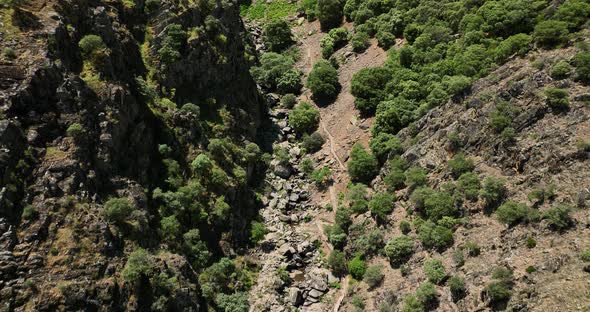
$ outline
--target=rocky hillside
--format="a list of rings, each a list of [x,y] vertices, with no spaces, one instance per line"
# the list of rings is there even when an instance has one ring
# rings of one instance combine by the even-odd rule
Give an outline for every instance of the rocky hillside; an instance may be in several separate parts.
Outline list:
[[[0,49],[3,53],[0,69],[0,205],[1,254],[0,259],[0,311],[102,310],[205,310],[223,290],[202,294],[199,273],[207,266],[247,245],[250,225],[258,206],[254,190],[265,167],[260,149],[256,143],[264,110],[260,95],[248,71],[253,58],[245,48],[249,44],[236,4],[182,1],[2,1],[0,12]],[[248,282],[235,281],[235,285],[222,285],[230,291],[247,288]],[[231,270],[246,271],[239,279],[248,281],[247,262],[237,268],[231,263]]]

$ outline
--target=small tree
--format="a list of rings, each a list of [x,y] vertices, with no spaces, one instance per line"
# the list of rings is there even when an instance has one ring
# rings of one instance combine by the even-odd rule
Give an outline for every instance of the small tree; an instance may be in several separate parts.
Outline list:
[[[570,213],[572,210],[572,208],[566,205],[558,205],[553,207],[544,213],[543,218],[546,219],[551,229],[558,231],[562,231],[568,229],[574,224],[574,220],[571,218]]]
[[[504,180],[499,179],[494,177],[486,177],[484,180],[483,187],[480,192],[480,195],[484,201],[487,209],[495,208],[505,198],[507,191]]]
[[[512,201],[508,201],[500,206],[496,211],[496,216],[499,222],[512,226],[516,225],[521,222],[525,222],[532,221],[536,219],[536,212],[531,209],[524,204],[518,203]]]
[[[436,249],[441,251],[446,249],[451,246],[454,242],[453,238],[453,234],[451,230],[445,227],[439,225],[435,225],[432,221],[427,221],[422,224],[419,228],[418,234],[420,240],[425,248],[432,249]]]
[[[435,284],[441,284],[446,278],[447,274],[444,266],[439,259],[430,259],[425,262],[423,267],[425,274],[429,281]]]
[[[78,44],[83,56],[86,58],[90,58],[93,54],[99,51],[99,50],[106,49],[106,46],[101,37],[97,35],[86,35],[80,40]]]
[[[327,261],[328,265],[330,268],[333,274],[337,276],[341,276],[345,274],[347,268],[346,264],[346,260],[344,252],[336,250],[335,250],[330,253],[330,254]]]
[[[319,123],[320,117],[320,112],[307,102],[302,102],[294,108],[289,115],[289,123],[297,132],[302,133],[310,133],[317,129]]]
[[[458,180],[457,185],[457,189],[464,195],[466,199],[474,201],[477,200],[481,185],[479,178],[476,174],[472,172],[468,172],[461,175]]]
[[[389,259],[392,264],[397,266],[402,264],[410,258],[414,252],[414,242],[411,237],[405,235],[401,235],[390,240],[386,245],[384,250],[386,255]]]
[[[568,93],[566,90],[557,88],[545,88],[546,103],[549,107],[555,111],[564,111],[569,109],[569,104]]]
[[[108,222],[115,223],[121,223],[127,220],[127,219],[131,214],[133,212],[133,208],[130,202],[127,198],[111,198],[104,204],[104,208],[103,213]]]
[[[378,160],[382,163],[391,155],[398,155],[403,152],[403,148],[400,141],[396,136],[386,133],[379,133],[377,136],[372,138],[369,145],[373,154],[377,157]]]
[[[315,132],[310,135],[305,134],[303,137],[302,143],[302,147],[309,153],[313,153],[319,151],[325,142],[325,140],[320,133],[316,132]]]
[[[365,32],[358,31],[356,32],[355,32],[351,39],[351,41],[352,47],[354,52],[360,53],[366,50],[370,45],[370,36]]]
[[[576,77],[579,80],[586,83],[590,82],[590,52],[584,52],[577,54],[574,58],[573,62],[575,67]]]
[[[279,52],[288,47],[293,43],[291,29],[287,22],[283,20],[270,21],[263,30],[263,40],[268,49],[274,52]]]
[[[464,297],[466,293],[466,289],[464,279],[461,277],[457,276],[453,276],[448,280],[448,284],[451,292],[453,302],[454,301],[455,302],[459,300]]]
[[[377,175],[378,171],[378,162],[374,155],[369,153],[359,144],[355,144],[352,149],[350,156],[350,159],[348,163],[348,171],[353,181],[368,183]]]
[[[414,189],[420,186],[426,185],[428,181],[427,177],[427,173],[425,169],[424,169],[420,167],[416,166],[408,169],[405,173],[405,185],[407,185],[410,189]]]
[[[358,280],[362,280],[365,274],[365,272],[367,268],[364,260],[362,260],[360,256],[357,256],[348,262],[348,270],[352,277]]]
[[[320,22],[322,30],[326,31],[339,26],[341,24],[343,16],[342,7],[342,2],[338,0],[317,0],[317,6],[318,18]]]
[[[448,162],[448,166],[451,173],[455,179],[462,175],[461,174],[472,171],[475,167],[474,162],[470,159],[466,158],[464,154],[461,153],[456,155]]]
[[[386,221],[388,216],[392,212],[394,207],[394,203],[396,199],[394,195],[386,193],[376,193],[373,197],[369,203],[369,208],[372,214],[380,224]]]
[[[566,22],[551,20],[546,20],[538,23],[535,27],[533,36],[535,40],[539,45],[549,47],[555,46],[560,44],[566,41],[569,33],[568,28]]]
[[[161,219],[160,224],[161,232],[163,237],[172,241],[174,241],[175,240],[177,236],[181,234],[181,225],[178,221],[176,217],[177,216],[172,215],[171,216],[165,217]]]
[[[267,233],[268,231],[264,223],[256,221],[251,222],[250,241],[255,244],[262,240]]]
[[[384,279],[384,275],[382,271],[383,267],[380,265],[374,265],[368,267],[365,272],[363,280],[370,288],[374,288],[380,284],[383,280]]]
[[[128,283],[134,283],[138,281],[143,276],[148,276],[152,274],[155,266],[155,264],[151,256],[145,249],[140,248],[131,253],[124,268],[122,272],[122,276],[124,280]]]
[[[311,90],[314,97],[319,101],[328,102],[334,100],[338,94],[340,87],[338,79],[338,74],[335,68],[326,60],[319,60],[313,67],[309,75],[307,82],[307,87]]]
[[[84,132],[84,130],[81,124],[77,123],[73,123],[67,128],[66,132],[68,136],[72,137],[76,140],[79,140],[82,136]]]
[[[559,80],[567,78],[571,73],[572,68],[568,62],[564,60],[561,60],[552,66],[550,76],[554,79]]]

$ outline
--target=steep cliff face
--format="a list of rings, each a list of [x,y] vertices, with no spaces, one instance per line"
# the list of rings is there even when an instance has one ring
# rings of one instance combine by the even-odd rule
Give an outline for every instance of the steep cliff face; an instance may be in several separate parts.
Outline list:
[[[205,307],[198,284],[198,271],[216,259],[244,244],[249,221],[255,213],[256,201],[250,186],[256,184],[255,171],[262,167],[250,158],[260,156],[260,150],[251,146],[248,160],[243,160],[244,144],[255,141],[263,107],[256,86],[249,74],[243,27],[236,4],[183,1],[136,1],[66,1],[32,1],[1,9],[0,50],[12,50],[16,56],[5,57],[0,66],[0,220],[0,310],[141,310],[152,309],[199,310]],[[219,175],[227,177],[216,184],[195,174],[189,165],[198,154],[208,155],[211,141],[231,151],[212,161]],[[181,234],[196,228],[196,241],[207,246],[211,256],[199,262],[187,252]],[[194,210],[181,213],[170,208],[174,197],[195,184]],[[133,208],[120,221],[109,219],[105,204],[109,198],[123,199]],[[168,48],[172,29],[178,29],[183,40],[173,47],[172,58],[163,61],[164,48]],[[91,35],[103,42],[90,54],[81,43]],[[148,255],[135,254],[140,261],[128,261],[129,254],[140,247],[148,250]],[[175,221],[171,235],[162,219]],[[145,269],[134,277],[134,263]],[[222,225],[216,218],[225,219]]]

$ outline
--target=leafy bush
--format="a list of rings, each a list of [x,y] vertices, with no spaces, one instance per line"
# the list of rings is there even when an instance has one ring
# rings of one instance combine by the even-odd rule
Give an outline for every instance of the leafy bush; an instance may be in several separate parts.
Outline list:
[[[328,266],[331,270],[333,274],[337,276],[341,276],[345,274],[347,269],[346,260],[344,252],[336,250],[333,250],[330,254],[327,261]]]
[[[424,213],[425,207],[425,203],[426,199],[430,197],[434,192],[435,191],[428,187],[419,187],[414,190],[410,196],[410,200],[413,204],[416,211],[423,213]]]
[[[348,188],[348,192],[346,196],[351,208],[352,212],[357,214],[361,214],[367,211],[368,207],[367,194],[367,186],[361,183],[356,184],[350,184]]]
[[[84,132],[84,130],[81,124],[77,123],[73,123],[68,127],[66,131],[67,135],[74,138],[75,139],[79,139],[82,135]]]
[[[481,196],[485,203],[487,209],[494,208],[501,203],[501,201],[505,198],[507,191],[504,180],[493,177],[486,177],[484,180],[483,186],[480,192],[480,196]]]
[[[270,21],[264,28],[263,33],[263,41],[270,51],[279,52],[285,49],[290,46],[293,42],[292,36],[291,29],[287,22],[283,20]]]
[[[411,225],[408,221],[404,220],[402,220],[399,225],[400,230],[402,233],[403,234],[408,234],[411,230]]]
[[[466,199],[474,201],[477,200],[478,196],[481,186],[479,178],[476,174],[472,172],[468,172],[461,175],[458,180],[457,185],[457,189],[464,195]]]
[[[340,87],[338,80],[338,74],[336,70],[328,61],[320,60],[313,67],[309,75],[307,82],[307,87],[311,90],[314,97],[320,101],[331,101],[335,99],[338,94]]]
[[[332,54],[334,53],[335,45],[334,39],[328,35],[325,35],[320,41],[320,45],[323,59],[329,59]]]
[[[377,136],[372,138],[369,144],[372,152],[382,164],[390,155],[398,155],[403,152],[403,148],[400,141],[396,136],[386,133],[379,133]]]
[[[382,223],[386,221],[388,216],[392,212],[394,207],[394,203],[396,199],[395,196],[388,193],[376,193],[373,197],[369,203],[369,207],[371,214],[375,217],[378,222]]]
[[[222,293],[218,294],[215,298],[215,302],[216,302],[219,309],[224,312],[245,312],[249,311],[248,292],[236,292],[230,295]]]
[[[122,272],[122,276],[126,283],[134,283],[138,281],[142,276],[150,276],[154,270],[155,264],[151,256],[145,249],[139,248],[129,255],[127,262]]]
[[[202,268],[208,264],[211,255],[205,242],[201,240],[200,233],[198,229],[191,229],[183,235],[183,249],[188,258],[190,259],[194,269],[198,269]]]
[[[513,280],[512,271],[504,267],[499,267],[494,270],[492,277],[492,281],[485,287],[484,292],[490,301],[490,305],[494,306],[509,300],[512,294],[512,290]]]
[[[235,274],[236,267],[232,260],[225,258],[221,258],[221,259],[204,270],[199,276],[198,281],[201,288],[201,292],[204,297],[210,300],[213,300],[217,294],[226,292]]]
[[[335,28],[330,30],[328,34],[334,41],[334,45],[335,49],[337,49],[345,45],[348,40],[348,32],[346,28],[342,27],[338,28]]]
[[[569,104],[568,93],[565,89],[551,88],[545,89],[546,103],[552,110],[557,111],[563,111],[569,109]]]
[[[88,59],[93,56],[92,55],[100,50],[106,49],[106,46],[101,37],[97,35],[86,35],[79,41],[78,45],[80,49],[83,56]]]
[[[131,214],[134,210],[130,202],[127,198],[111,198],[104,204],[104,208],[103,213],[107,221],[113,223],[121,223],[127,220],[127,219]]]
[[[458,276],[454,276],[450,278],[449,277],[448,283],[451,293],[453,301],[457,301],[464,297],[466,293],[466,289],[464,279]]]
[[[506,224],[509,226],[513,226],[519,223],[524,222],[534,221],[536,218],[536,212],[531,209],[524,204],[518,203],[512,201],[508,201],[500,206],[496,211],[496,216],[499,222]]]
[[[293,59],[287,56],[272,52],[262,54],[260,61],[260,65],[251,68],[251,74],[258,84],[270,90],[275,90],[279,81],[285,73],[291,72],[294,63]]]
[[[526,244],[527,248],[531,249],[536,247],[537,243],[537,242],[534,238],[529,236],[528,238],[527,236]]]
[[[35,207],[31,205],[26,205],[23,209],[21,216],[22,219],[27,220],[33,220],[38,218],[39,214],[38,210]]]
[[[378,32],[377,32],[376,36],[378,43],[379,46],[385,49],[389,48],[395,44],[395,37],[392,33],[385,31],[380,31]]]
[[[453,234],[451,230],[445,227],[439,225],[435,225],[432,221],[427,221],[422,224],[419,228],[418,233],[419,238],[425,248],[431,249],[444,250],[449,247],[453,245]]]
[[[2,52],[5,58],[10,59],[16,59],[17,57],[16,51],[12,48],[8,47],[5,47]]]
[[[367,268],[365,272],[363,280],[369,287],[370,288],[374,288],[380,284],[383,280],[384,279],[383,268],[381,265],[372,265]]]
[[[590,249],[587,249],[580,253],[580,259],[585,262],[590,262]]]
[[[567,78],[570,74],[572,69],[570,65],[567,61],[563,60],[561,60],[551,67],[551,77],[558,80]]]
[[[481,250],[478,244],[474,242],[470,241],[469,241],[465,244],[464,248],[469,256],[474,257],[479,256],[481,251]]]
[[[351,92],[355,97],[355,104],[356,108],[366,115],[374,113],[380,101],[384,100],[386,95],[385,87],[391,76],[390,70],[384,67],[370,67],[368,68],[363,68],[353,75],[351,83]]]
[[[325,187],[332,179],[332,173],[329,167],[325,166],[320,168],[313,171],[311,175],[311,178],[317,186],[321,187]]]
[[[351,44],[354,52],[360,53],[365,51],[370,45],[369,41],[370,37],[367,33],[358,31],[356,32],[355,32],[351,39]]]
[[[554,19],[568,23],[567,24],[569,29],[573,30],[583,25],[590,17],[590,3],[583,0],[567,0],[559,6],[553,17]]]
[[[543,215],[543,219],[547,220],[548,223],[551,229],[559,231],[565,230],[573,226],[574,222],[570,215],[572,208],[566,205],[558,205],[553,207],[547,211]]]
[[[312,21],[316,19],[317,17],[318,12],[317,7],[317,0],[303,0],[301,3],[301,8],[304,13],[305,14],[308,21]]]
[[[446,278],[447,274],[444,266],[439,259],[431,259],[424,262],[423,268],[426,276],[431,283],[437,284],[441,284]]]
[[[369,153],[359,144],[355,144],[353,147],[350,155],[350,159],[348,163],[348,171],[350,175],[352,181],[359,182],[369,183],[376,176],[378,172],[378,162],[374,155]]]
[[[402,169],[398,168],[392,168],[383,178],[384,182],[386,185],[389,191],[393,191],[401,189],[405,186],[405,173]]]
[[[165,217],[160,220],[160,225],[162,236],[163,237],[172,241],[174,241],[181,233],[181,225],[176,217],[177,216],[172,215],[171,216]]]
[[[159,9],[161,2],[160,0],[146,0],[145,2],[144,9],[147,14],[152,14],[156,12]]]
[[[414,252],[414,242],[412,238],[405,235],[401,235],[390,240],[386,245],[384,250],[386,255],[389,259],[391,263],[395,265],[399,265],[407,261],[411,257]]]
[[[533,36],[535,40],[539,45],[549,47],[555,46],[560,44],[566,41],[569,33],[567,25],[568,26],[566,22],[551,20],[546,20],[538,23],[535,27]]]
[[[289,125],[299,133],[310,133],[317,129],[319,123],[320,117],[319,111],[307,102],[302,102],[294,108],[289,114]]]
[[[417,167],[412,167],[408,169],[405,173],[405,185],[407,185],[410,189],[414,189],[420,186],[426,185],[428,181],[427,177],[427,173],[425,169],[415,166]]]
[[[499,43],[495,50],[495,57],[497,61],[502,62],[506,60],[513,55],[524,56],[529,49],[532,41],[532,37],[526,34],[521,33],[511,36]]]
[[[348,270],[352,277],[358,280],[362,280],[364,276],[365,272],[367,268],[364,260],[362,260],[360,256],[357,256],[348,262]]]
[[[250,237],[250,241],[255,244],[264,239],[264,236],[269,232],[263,222],[253,221],[251,224]]]
[[[304,158],[300,163],[300,168],[303,173],[307,176],[310,176],[312,173],[314,169],[315,165],[312,159],[307,157],[308,158]]]
[[[325,142],[325,140],[320,133],[316,132],[315,132],[310,135],[305,134],[303,137],[302,143],[302,147],[309,153],[313,153],[319,151]]]
[[[459,177],[464,173],[472,171],[476,167],[471,159],[466,158],[464,154],[460,153],[455,155],[448,163],[449,169],[452,175],[455,179]]]
[[[162,64],[167,65],[175,62],[180,59],[181,55],[179,51],[182,48],[183,44],[186,40],[187,35],[180,24],[169,24],[165,30],[166,34],[161,42],[161,46],[158,52],[159,57]],[[208,19],[209,23],[211,23],[212,19]]]
[[[341,24],[343,15],[342,9],[342,5],[341,1],[337,0],[317,0],[317,8],[318,18],[320,22],[322,30],[326,31],[339,26]]]
[[[425,213],[428,218],[433,221],[437,221],[445,217],[454,217],[458,215],[458,210],[455,204],[453,197],[448,193],[443,191],[431,193],[424,201],[424,205]]]
[[[384,240],[382,231],[378,229],[374,229],[357,237],[357,238],[351,241],[350,246],[350,254],[359,254],[365,257],[369,257],[378,254],[384,247]],[[358,228],[356,226],[349,231],[353,232],[364,231],[364,227]]]
[[[436,302],[438,294],[437,293],[435,287],[432,283],[428,282],[424,282],[424,283],[420,285],[416,291],[416,296],[418,300],[424,307],[428,307],[433,305]]]
[[[576,78],[581,81],[586,83],[590,81],[590,52],[583,52],[578,54],[574,57],[574,58],[573,62],[575,66],[576,70]]]
[[[205,154],[200,154],[192,161],[191,166],[192,168],[196,174],[202,176],[206,176],[212,169],[214,165],[210,158]]]
[[[277,91],[281,94],[300,93],[302,87],[301,74],[298,70],[292,69],[281,75],[277,81]]]
[[[343,206],[339,206],[335,214],[335,224],[340,227],[346,231],[348,229],[352,222],[351,217],[352,211],[348,208]]]
[[[281,106],[285,108],[290,109],[294,107],[297,102],[297,99],[295,95],[290,93],[289,94],[285,94],[281,99]]]

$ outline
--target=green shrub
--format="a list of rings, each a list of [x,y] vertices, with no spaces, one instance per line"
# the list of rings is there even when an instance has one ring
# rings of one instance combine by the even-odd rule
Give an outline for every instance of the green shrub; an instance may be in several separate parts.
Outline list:
[[[396,265],[400,265],[407,261],[411,257],[414,252],[414,242],[412,238],[405,235],[401,235],[390,240],[386,245],[384,251],[386,255],[389,259],[392,264]]]
[[[361,183],[356,184],[350,184],[348,188],[348,192],[346,196],[351,208],[352,212],[357,214],[361,214],[367,211],[368,207],[367,194],[367,186]]]
[[[281,98],[281,106],[285,108],[290,109],[294,107],[297,102],[297,99],[295,95],[290,93],[286,94]]]
[[[399,225],[400,230],[402,233],[403,234],[408,234],[411,230],[411,225],[408,221],[404,220],[402,220]]]
[[[317,129],[319,123],[320,117],[319,111],[307,102],[300,102],[289,114],[289,125],[299,133],[310,133]]]
[[[377,174],[379,169],[377,160],[375,156],[369,153],[359,144],[355,144],[352,149],[348,163],[348,171],[352,181],[359,182],[369,183]]]
[[[287,48],[294,42],[292,38],[291,28],[286,21],[282,20],[277,20],[269,22],[264,28],[262,37],[264,43],[269,50],[275,52],[279,52]]]
[[[476,167],[471,159],[466,158],[464,154],[461,153],[456,155],[448,162],[448,166],[450,171],[452,175],[455,179],[459,177],[463,174],[467,172],[474,171],[472,170]]]
[[[348,262],[348,270],[352,277],[358,280],[362,280],[364,276],[365,272],[367,268],[364,260],[362,260],[360,256],[357,256]]]
[[[193,170],[197,175],[202,176],[206,176],[212,169],[214,165],[210,158],[205,154],[200,154],[192,161],[191,166]]]
[[[421,303],[415,295],[409,295],[404,298],[403,305],[401,311],[404,312],[424,312],[425,308],[422,302]]]
[[[439,259],[432,259],[425,261],[423,268],[426,276],[428,280],[432,283],[437,284],[441,284],[446,278],[447,274],[444,266]]]
[[[161,1],[159,0],[146,0],[145,3],[144,7],[144,11],[148,14],[152,14],[156,12],[160,7]]]
[[[344,252],[336,250],[333,250],[330,254],[327,261],[328,266],[331,270],[333,274],[337,276],[341,276],[345,274],[347,269],[346,260]]]
[[[590,82],[590,52],[583,52],[578,54],[573,58],[573,63],[575,67],[576,79],[586,83]]]
[[[547,220],[550,228],[557,231],[562,231],[567,229],[574,225],[574,220],[571,218],[570,213],[572,210],[572,208],[566,205],[558,205],[553,207],[547,211],[543,215],[543,219]]]
[[[455,302],[459,300],[464,297],[466,293],[466,289],[464,279],[458,276],[454,276],[448,279],[448,285],[450,289],[452,297],[452,300]]]
[[[536,247],[537,243],[535,239],[534,238],[529,236],[526,240],[526,244],[527,248],[531,249]]]
[[[153,261],[152,257],[145,249],[139,248],[129,255],[128,259],[122,272],[122,276],[126,283],[134,283],[138,281],[143,276],[149,276],[153,273],[155,266],[154,259]]]
[[[532,41],[532,37],[526,34],[521,33],[511,36],[499,43],[495,50],[495,58],[498,62],[502,62],[506,60],[513,55],[524,56],[529,49]]]
[[[551,77],[558,80],[567,78],[570,74],[572,69],[570,65],[567,61],[563,60],[561,60],[551,67]]]
[[[392,212],[394,207],[394,203],[396,199],[395,196],[388,193],[376,193],[373,197],[369,203],[369,207],[371,214],[375,217],[378,222],[382,223],[386,221],[388,216]]]
[[[193,268],[196,270],[200,269],[208,265],[211,254],[206,243],[201,239],[199,229],[192,229],[187,232],[183,234],[183,249],[185,253],[193,265]]]
[[[38,218],[39,214],[38,210],[33,206],[31,205],[26,205],[23,209],[21,216],[22,219],[27,220],[34,220]]]
[[[454,250],[452,254],[452,259],[455,264],[458,268],[463,266],[465,263],[465,257],[461,248],[458,248]]]
[[[357,238],[351,241],[350,246],[350,254],[359,254],[365,257],[369,257],[377,254],[381,252],[384,247],[384,240],[382,231],[378,229],[374,229],[357,237]],[[355,227],[355,228],[350,230],[353,232],[360,231],[364,231],[364,228],[359,229]]]
[[[217,305],[220,310],[218,311],[229,312],[245,312],[249,311],[250,306],[249,305],[248,296],[248,292],[237,292],[227,295],[229,294],[220,293],[216,295],[215,300]]]
[[[389,191],[393,191],[401,189],[405,186],[405,167],[398,167],[389,165],[391,168],[387,174],[382,178],[387,187]]]
[[[348,208],[343,206],[339,206],[336,211],[335,214],[335,224],[339,226],[346,231],[348,229],[352,222],[351,217],[352,211]]]
[[[447,192],[442,191],[440,192],[434,192],[425,198],[424,203],[424,207],[425,213],[428,218],[433,221],[437,221],[445,217],[454,217],[458,215],[458,210],[455,204],[453,197]]]
[[[79,41],[78,45],[81,51],[82,55],[86,58],[90,58],[92,55],[100,50],[106,49],[106,46],[101,37],[97,35],[86,35]]]
[[[229,288],[236,273],[236,267],[233,261],[227,258],[221,258],[219,261],[206,268],[199,276],[198,279],[202,294],[206,299],[213,300],[217,294],[226,292]]]
[[[181,56],[180,50],[186,40],[187,35],[186,33],[180,24],[169,24],[165,30],[166,34],[161,43],[161,47],[158,51],[159,57],[161,62],[165,65],[170,64],[179,60]],[[216,20],[212,16],[208,16],[206,23],[211,23],[211,21]]]
[[[66,131],[67,135],[74,138],[75,139],[79,139],[82,135],[84,132],[84,130],[81,124],[77,123],[73,123],[68,127]]]
[[[382,164],[390,155],[398,155],[403,153],[403,148],[400,141],[396,136],[386,133],[380,133],[375,137],[371,138],[369,145],[373,154]]]
[[[434,192],[431,188],[427,187],[419,187],[414,190],[410,196],[410,200],[413,204],[416,211],[421,212],[423,213],[425,209],[425,203],[426,199],[430,197]]]
[[[497,103],[494,111],[490,115],[490,124],[496,133],[500,133],[504,130],[512,125],[513,116],[515,112],[514,108],[506,101],[502,101]]]
[[[354,52],[360,53],[365,51],[370,45],[370,40],[369,42],[370,37],[367,33],[359,31],[355,32],[351,39],[351,44]]]
[[[534,31],[533,36],[535,40],[539,45],[547,47],[552,47],[560,44],[566,41],[569,33],[567,25],[568,26],[566,22],[551,20],[546,20],[538,23],[535,27]]]
[[[311,91],[314,97],[318,100],[324,102],[328,102],[334,100],[338,94],[340,87],[338,79],[338,74],[336,70],[328,61],[320,60],[313,67],[309,75],[307,82],[307,86]]]
[[[107,221],[113,223],[121,223],[127,220],[127,219],[131,214],[134,210],[130,202],[127,198],[111,198],[104,204],[104,208],[103,213]]]
[[[433,305],[436,302],[438,294],[437,293],[435,287],[432,283],[428,282],[425,282],[420,285],[416,291],[416,295],[417,299],[421,302],[424,307],[428,307]]]
[[[292,69],[280,75],[277,81],[277,91],[281,94],[297,93],[296,94],[300,93],[302,87],[301,74],[298,70]]]
[[[16,51],[12,48],[8,47],[5,47],[2,52],[5,58],[12,60],[17,58],[17,56]]]
[[[316,19],[317,17],[318,12],[317,5],[317,0],[305,0],[301,1],[301,8],[304,13],[305,14],[308,21],[312,21]]]
[[[310,177],[315,167],[315,165],[312,159],[310,158],[304,158],[300,163],[300,168],[303,173],[307,176]]]
[[[469,256],[472,257],[476,257],[480,255],[481,250],[480,246],[476,243],[471,241],[467,241],[464,247],[464,248]]]
[[[351,83],[351,92],[355,97],[355,107],[363,114],[367,115],[375,113],[378,103],[385,99],[386,94],[385,89],[386,84],[391,78],[391,71],[384,67],[370,67],[368,68],[363,68],[353,75]]]
[[[364,300],[359,294],[352,296],[351,303],[353,307],[354,307],[353,312],[361,312],[365,311],[365,304]]]
[[[505,198],[507,191],[504,180],[493,177],[486,177],[484,180],[483,186],[480,192],[480,195],[484,201],[486,208],[489,209],[494,208],[501,203],[501,201]]]
[[[458,180],[457,185],[457,189],[464,195],[466,199],[474,201],[477,200],[481,186],[480,181],[478,175],[472,172],[468,172],[461,175]]]
[[[490,301],[490,305],[493,306],[509,300],[512,294],[513,276],[512,271],[504,267],[499,267],[494,270],[492,277],[492,281],[484,288],[484,292],[486,296]]]
[[[313,171],[311,175],[311,178],[317,186],[321,187],[325,187],[332,179],[332,173],[329,167],[325,166],[320,168]]]
[[[177,216],[172,215],[171,216],[165,217],[160,220],[160,225],[162,237],[167,239],[173,241],[181,234],[181,225],[176,217]]]
[[[370,288],[374,288],[380,284],[383,280],[384,279],[383,268],[381,265],[372,265],[367,268],[365,272],[363,280],[369,287]]]
[[[256,221],[253,221],[251,224],[250,237],[250,241],[255,244],[261,241],[268,232],[268,231],[264,223]]]
[[[323,145],[325,142],[325,140],[320,133],[316,132],[315,132],[310,135],[305,134],[303,137],[302,142],[302,147],[309,153],[314,153],[320,150]]]
[[[580,259],[585,262],[590,262],[590,249],[587,249],[580,253]]]
[[[453,234],[451,230],[445,227],[437,225],[430,221],[427,221],[419,227],[418,236],[424,247],[428,249],[436,249],[441,251],[453,245]]]
[[[339,26],[341,24],[343,15],[343,3],[338,0],[317,0],[317,9],[318,17],[322,30],[326,31]]]
[[[251,68],[250,72],[258,84],[270,90],[276,90],[280,78],[286,73],[291,71],[294,64],[293,58],[272,52],[262,54],[260,61],[260,65]]]
[[[332,54],[334,53],[335,47],[335,42],[333,38],[328,35],[325,35],[320,41],[320,45],[323,59],[329,59]]]
[[[376,36],[378,43],[379,46],[385,49],[389,48],[395,44],[395,37],[392,33],[384,31],[380,31],[378,32],[377,32]]]
[[[420,186],[422,186],[426,185],[428,181],[427,177],[427,173],[425,169],[415,166],[417,167],[412,167],[408,169],[405,173],[405,185],[407,185],[410,189],[414,189]]]
[[[348,40],[348,32],[346,28],[342,27],[338,28],[335,28],[330,30],[328,34],[333,40],[334,42],[334,47],[337,49],[345,45]]]
[[[534,211],[524,204],[518,203],[512,201],[508,201],[501,205],[496,211],[496,216],[499,222],[506,224],[509,226],[513,226],[519,223],[524,222],[534,221],[536,217],[535,216],[535,211]]]
[[[568,96],[569,96],[567,91],[563,89],[553,88],[545,88],[546,103],[552,110],[557,111],[563,111],[569,109],[569,101]]]

